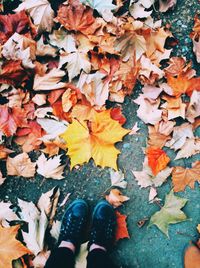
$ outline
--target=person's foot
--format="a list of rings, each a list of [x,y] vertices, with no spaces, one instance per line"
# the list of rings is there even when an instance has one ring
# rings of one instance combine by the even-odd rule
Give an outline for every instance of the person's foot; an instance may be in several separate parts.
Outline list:
[[[114,243],[115,236],[116,222],[116,216],[113,207],[105,200],[103,200],[98,203],[94,209],[94,210],[92,218],[92,224],[89,243],[88,246],[90,251],[91,250],[95,248],[102,248],[102,247],[106,249],[107,250],[111,249]]]
[[[82,241],[84,234],[84,228],[86,224],[88,213],[88,206],[86,202],[84,200],[78,199],[73,202],[66,210],[62,220],[60,235],[59,237],[58,244],[65,242],[69,242],[73,244],[76,249],[79,248],[80,245]]]

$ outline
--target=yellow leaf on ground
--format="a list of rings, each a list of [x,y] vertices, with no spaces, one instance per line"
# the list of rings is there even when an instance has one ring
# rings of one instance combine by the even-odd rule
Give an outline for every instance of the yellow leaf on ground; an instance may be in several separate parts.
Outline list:
[[[26,254],[30,254],[31,252],[20,242],[15,238],[18,232],[18,230],[20,226],[19,225],[8,228],[2,228],[4,227],[0,226],[0,267],[8,268],[12,268],[12,260],[18,259],[20,257]]]
[[[73,120],[72,124],[70,124],[65,132],[60,136],[66,141],[68,150],[67,155],[69,155],[71,159],[71,167],[72,169],[75,165],[82,164],[89,161],[93,157],[95,164],[104,167],[111,167],[117,171],[117,157],[120,152],[114,145],[117,142],[121,141],[124,135],[128,134],[129,130],[122,128],[120,124],[115,120],[111,119],[110,110],[107,110],[99,113],[94,110],[94,117],[89,121],[83,121]]]

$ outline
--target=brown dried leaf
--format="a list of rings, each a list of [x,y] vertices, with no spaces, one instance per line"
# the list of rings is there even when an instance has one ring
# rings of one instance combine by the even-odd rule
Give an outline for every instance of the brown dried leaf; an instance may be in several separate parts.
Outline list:
[[[129,200],[129,197],[122,195],[121,191],[120,191],[117,189],[112,189],[109,194],[105,196],[105,199],[115,208],[119,207],[120,206],[125,202]]]
[[[200,182],[200,161],[198,161],[194,163],[193,164],[192,168],[184,168],[179,166],[174,168],[172,174],[172,180],[175,192],[184,191],[186,187],[187,186],[188,186],[194,190],[195,182],[196,181]]]

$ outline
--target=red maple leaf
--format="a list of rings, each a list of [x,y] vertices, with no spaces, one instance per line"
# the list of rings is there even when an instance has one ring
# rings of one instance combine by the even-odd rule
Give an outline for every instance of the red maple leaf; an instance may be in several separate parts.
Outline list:
[[[28,71],[24,69],[22,65],[21,64],[21,60],[18,60],[16,61],[11,60],[6,62],[2,65],[2,68],[0,76],[0,83],[3,83],[15,86],[16,87],[21,86],[23,83],[24,82],[28,80],[30,75]]]
[[[0,130],[8,137],[14,135],[18,127],[23,127],[27,125],[26,116],[26,114],[23,109],[22,109],[18,107],[9,108],[7,105],[0,105]]]
[[[0,30],[1,28],[0,35],[0,44],[4,44],[9,38],[11,36],[16,32],[20,34],[28,34],[30,37],[30,30],[31,28],[32,36],[35,37],[36,33],[36,32],[29,17],[27,15],[25,11],[22,11],[15,14],[1,15],[0,16]]]

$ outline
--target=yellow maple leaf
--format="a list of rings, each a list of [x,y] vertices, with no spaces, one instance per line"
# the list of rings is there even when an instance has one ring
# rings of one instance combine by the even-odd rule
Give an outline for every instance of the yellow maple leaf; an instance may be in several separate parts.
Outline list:
[[[22,256],[26,254],[31,254],[31,252],[20,242],[15,238],[18,232],[18,230],[20,226],[19,225],[8,228],[2,228],[4,227],[0,226],[0,267],[11,268],[12,268],[12,260],[15,260]]]
[[[90,120],[92,121],[87,121],[75,119],[73,121],[68,127],[66,131],[60,136],[66,141],[68,150],[67,154],[71,159],[71,169],[78,164],[82,164],[89,161],[92,157],[96,165],[103,167],[111,167],[117,171],[117,157],[120,152],[114,145],[117,142],[121,141],[124,135],[128,134],[131,131],[123,128],[122,128],[118,121],[113,120],[110,115],[110,110],[106,110],[98,113],[99,112],[94,111],[94,116]]]

